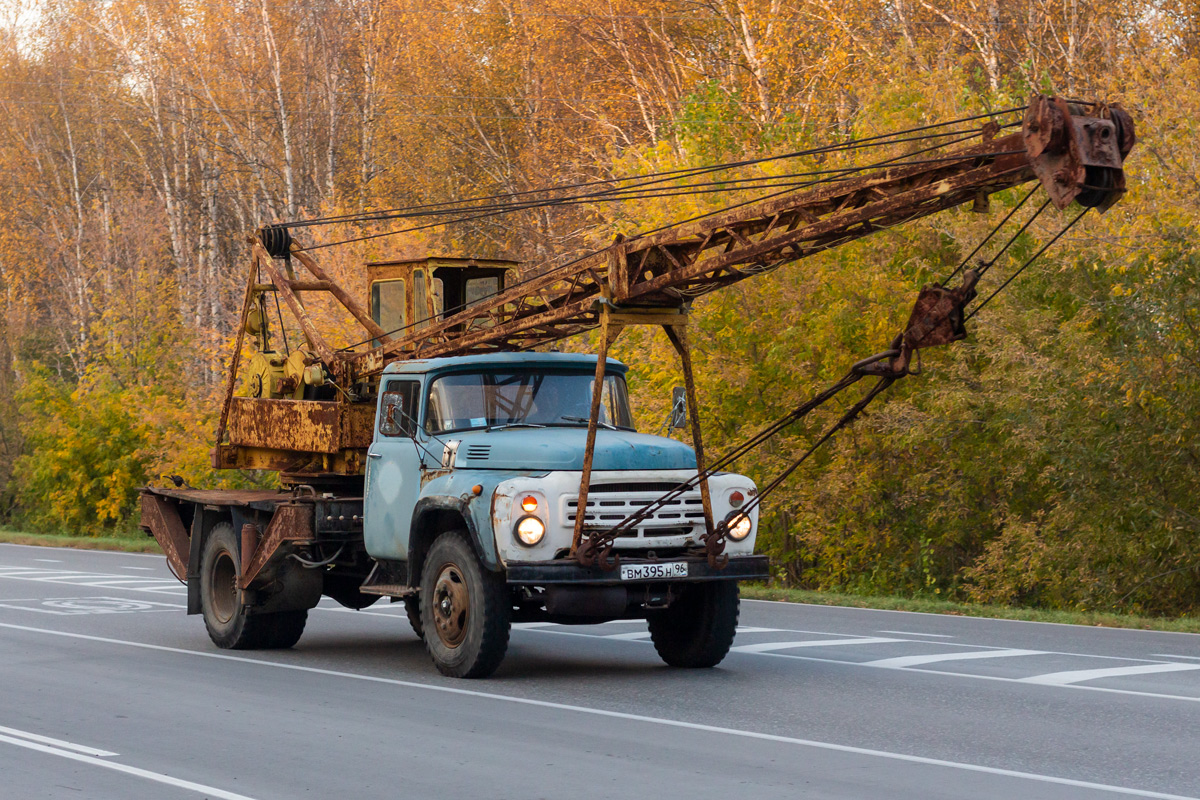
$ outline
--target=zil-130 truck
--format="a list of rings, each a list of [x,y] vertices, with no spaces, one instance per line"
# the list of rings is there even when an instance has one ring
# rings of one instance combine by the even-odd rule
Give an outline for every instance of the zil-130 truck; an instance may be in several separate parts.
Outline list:
[[[503,352],[391,361],[350,404],[328,394],[328,376],[272,350],[263,309],[268,284],[252,285],[245,331],[258,337],[258,349],[226,406],[229,418],[215,455],[218,466],[280,469],[284,491],[214,491],[180,485],[142,490],[142,526],[160,541],[174,571],[188,586],[188,613],[202,615],[212,641],[221,648],[287,648],[300,639],[309,613],[324,595],[357,610],[385,597],[405,604],[409,621],[441,673],[461,678],[491,675],[505,656],[511,623],[531,620],[580,625],[619,619],[646,619],[659,656],[672,667],[712,667],[722,660],[734,639],[739,607],[738,580],[767,578],[767,558],[753,553],[758,510],[748,511],[727,531],[720,563],[708,557],[702,540],[707,521],[694,448],[674,439],[635,432],[625,383],[626,366],[612,359],[558,352]],[[370,315],[375,327],[439,317],[443,303],[469,301],[477,280],[495,292],[510,264],[442,259],[370,265]],[[740,474],[718,473],[707,477],[711,519],[726,519],[755,496],[754,482]],[[608,528],[649,507],[653,510],[624,529],[602,556],[587,564],[576,557],[576,530]],[[303,463],[280,461],[281,441],[306,427],[321,457]],[[589,431],[593,393],[600,372],[597,414]],[[581,509],[580,490],[586,462],[588,494]],[[306,287],[280,275],[276,284]]]
[[[277,471],[283,491],[243,492],[148,487],[142,494],[142,525],[160,542],[176,575],[188,585],[188,613],[202,613],[214,643],[229,648],[288,647],[299,641],[308,611],[325,595],[356,609],[383,597],[401,601],[439,670],[450,676],[484,677],[500,665],[513,621],[580,623],[644,617],[657,651],[669,665],[713,667],[731,647],[738,616],[738,580],[767,578],[768,559],[753,554],[759,504],[818,447],[896,380],[919,371],[919,350],[963,339],[977,280],[1017,237],[986,262],[968,264],[1033,194],[1032,189],[944,282],[923,287],[908,323],[888,350],[855,363],[847,376],[713,463],[705,460],[686,327],[689,300],[878,231],[964,204],[986,213],[988,195],[1037,180],[1048,197],[1020,230],[1050,206],[1083,208],[1033,259],[1092,208],[1104,211],[1125,193],[1123,162],[1136,142],[1133,120],[1119,106],[1037,95],[1025,106],[982,121],[977,142],[913,160],[891,159],[618,241],[586,256],[532,270],[513,283],[514,262],[437,258],[367,265],[369,311],[338,285],[280,223],[257,231],[214,453],[216,468]],[[629,324],[661,327],[679,354],[693,446],[633,431],[622,364],[607,359],[608,347]],[[718,470],[867,375],[877,382],[826,433],[759,493],[750,479]],[[358,344],[335,347],[323,336],[302,296],[330,295],[366,332]],[[598,328],[596,357],[545,352],[552,343]],[[1031,262],[1031,258],[979,304],[979,310]],[[304,342],[284,331],[284,310]],[[347,223],[338,216],[294,225]],[[252,343],[256,351],[243,370],[239,361]],[[361,223],[392,218],[366,213]],[[298,279],[294,260],[310,274]],[[961,286],[947,284],[961,270]]]

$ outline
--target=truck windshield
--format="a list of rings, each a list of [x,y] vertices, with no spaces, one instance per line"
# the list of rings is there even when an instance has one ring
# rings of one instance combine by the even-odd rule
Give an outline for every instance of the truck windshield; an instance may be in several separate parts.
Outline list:
[[[594,375],[590,373],[572,373],[541,371],[523,371],[519,373],[489,372],[453,374],[435,379],[430,386],[424,430],[435,433],[518,425],[537,426],[587,427]],[[605,375],[599,419],[601,426],[634,430],[623,376]]]

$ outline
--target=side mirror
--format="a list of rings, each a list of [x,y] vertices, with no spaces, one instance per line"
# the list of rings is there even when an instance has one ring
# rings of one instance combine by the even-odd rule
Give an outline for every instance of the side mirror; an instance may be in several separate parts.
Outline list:
[[[672,403],[668,426],[670,430],[685,429],[688,425],[688,416],[685,387],[677,386],[672,389]]]
[[[380,424],[380,433],[389,436],[397,436],[403,434],[403,427],[398,417],[403,414],[402,409],[397,410],[401,403],[400,398],[392,398],[388,397],[385,402],[383,418]]]

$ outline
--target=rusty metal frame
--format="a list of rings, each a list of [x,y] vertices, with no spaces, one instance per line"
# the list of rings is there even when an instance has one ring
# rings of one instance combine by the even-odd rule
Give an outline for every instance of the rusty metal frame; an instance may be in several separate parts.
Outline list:
[[[584,540],[587,502],[589,494],[599,416],[608,352],[625,327],[633,325],[660,325],[680,356],[690,417],[693,445],[696,456],[705,526],[703,539],[707,542],[715,530],[708,479],[704,472],[705,460],[698,402],[687,332],[688,309],[684,306],[658,307],[622,307],[614,305],[606,297],[601,299],[599,314],[600,335],[583,462],[570,555],[586,567],[597,564],[606,570],[616,569],[620,558],[613,553],[613,541],[593,535]]]
[[[163,550],[174,577],[186,583],[190,558],[189,535],[183,524],[179,511],[177,502],[162,496],[143,491],[140,497],[141,527],[148,529]]]
[[[248,588],[259,575],[268,562],[273,558],[281,546],[287,543],[302,543],[314,541],[314,506],[309,503],[285,503],[278,506],[258,544],[251,559],[242,562],[242,575],[239,582],[240,588]],[[246,541],[248,532],[243,531],[241,540]]]

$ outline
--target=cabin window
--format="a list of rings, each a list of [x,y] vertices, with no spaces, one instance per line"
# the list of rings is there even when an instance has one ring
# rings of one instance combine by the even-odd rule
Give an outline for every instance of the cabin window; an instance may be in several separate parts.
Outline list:
[[[407,324],[406,313],[406,291],[405,280],[374,281],[371,286],[371,314],[373,319],[385,332],[394,333],[404,328]]]
[[[533,369],[512,373],[500,372],[456,373],[436,378],[431,384],[425,422],[426,431],[434,434],[462,430],[510,427],[587,427],[592,392],[593,374]],[[623,377],[615,374],[605,375],[599,420],[602,425],[632,430],[632,421]]]
[[[411,437],[415,434],[417,427],[416,419],[420,382],[409,380],[388,380],[381,396],[379,431],[383,436],[400,436]]]
[[[500,291],[499,277],[481,277],[468,279],[465,285],[465,304],[469,306],[491,297]]]

